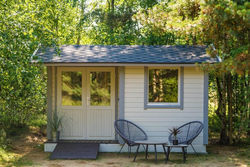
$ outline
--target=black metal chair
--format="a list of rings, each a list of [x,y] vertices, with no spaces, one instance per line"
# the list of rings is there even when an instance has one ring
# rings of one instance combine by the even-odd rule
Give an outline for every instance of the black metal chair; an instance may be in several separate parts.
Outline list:
[[[179,127],[178,130],[180,130],[179,134],[177,135],[178,143],[179,144],[184,144],[191,145],[192,148],[196,154],[198,154],[197,153],[192,144],[192,143],[196,137],[200,134],[203,128],[204,127],[202,122],[198,121],[191,121],[193,122],[189,122]],[[169,136],[169,141],[171,144],[174,138],[174,137],[172,133]]]
[[[120,137],[121,137],[124,142],[119,152],[120,153],[126,143],[128,145],[128,149],[129,155],[130,157],[131,151],[131,147],[133,146],[135,146],[139,145],[137,144],[133,141],[140,140],[147,140],[147,135],[140,127],[133,123],[127,120],[121,119],[117,120],[116,120],[114,124],[115,130]]]

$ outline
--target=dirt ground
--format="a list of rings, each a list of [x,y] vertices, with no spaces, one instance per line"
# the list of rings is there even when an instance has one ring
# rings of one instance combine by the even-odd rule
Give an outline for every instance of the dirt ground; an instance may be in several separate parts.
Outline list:
[[[132,162],[133,158],[128,158],[128,154],[106,153],[100,153],[97,160],[49,160],[50,153],[43,152],[43,142],[47,139],[34,129],[29,133],[21,136],[17,138],[13,139],[11,144],[13,147],[6,152],[0,151],[0,166],[30,166],[53,167],[72,167],[76,166],[91,167],[101,167],[105,166],[116,167],[129,167],[131,166],[140,167],[159,166],[157,167],[166,166],[193,166],[191,167],[206,166],[208,167],[213,166],[250,166],[250,155],[249,146],[242,147],[228,146],[218,146],[216,145],[208,146],[208,154],[204,155],[188,155],[186,164],[183,163],[181,154],[171,154],[169,163],[165,165],[163,153],[158,155],[158,163],[155,163],[153,154],[149,154],[149,160],[144,160],[144,154],[139,154],[136,162]]]

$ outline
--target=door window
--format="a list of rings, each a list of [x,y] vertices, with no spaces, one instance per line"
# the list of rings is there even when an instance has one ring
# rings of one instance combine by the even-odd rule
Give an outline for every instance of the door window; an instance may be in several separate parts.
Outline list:
[[[93,106],[110,106],[111,92],[111,72],[90,72],[90,105]]]
[[[81,106],[82,104],[82,72],[75,72],[77,71],[71,72],[66,71],[68,72],[63,71],[62,74],[62,105],[65,106]]]

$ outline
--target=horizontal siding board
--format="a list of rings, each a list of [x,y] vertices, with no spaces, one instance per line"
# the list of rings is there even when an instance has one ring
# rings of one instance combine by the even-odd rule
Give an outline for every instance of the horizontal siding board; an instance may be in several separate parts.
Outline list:
[[[201,93],[193,94],[195,93],[184,93],[184,98],[203,98],[203,94]]]
[[[199,97],[193,97],[191,98],[187,98],[185,101],[185,103],[190,103],[188,102],[195,103],[203,103],[203,99]]]
[[[125,88],[125,92],[126,94],[129,93],[144,93],[144,89],[139,88],[133,89]]]
[[[200,78],[199,79],[195,78],[197,79],[188,79],[184,80],[184,84],[203,84],[203,80],[202,82]]]
[[[166,127],[170,127],[170,128],[174,127],[178,127],[186,123],[185,121],[174,121],[170,122],[172,121],[166,122],[167,121],[162,122],[162,121],[156,123],[154,122],[149,122],[145,123],[144,121],[137,121],[137,122],[134,120],[129,120],[132,121],[142,128],[142,129],[146,130],[146,129],[155,127],[156,128],[160,126]],[[126,117],[125,119],[127,119]]]
[[[144,94],[140,94],[139,92],[139,94],[135,92],[127,92],[126,97],[127,98],[132,98],[136,97],[139,98],[137,97],[142,98],[144,97]]]
[[[203,105],[199,103],[188,103],[184,102],[184,107],[188,107],[192,108],[190,107],[196,108],[200,108],[202,112],[203,108],[202,109]]]
[[[173,128],[174,127],[175,127],[174,123],[173,125],[165,126],[149,126],[145,127],[145,126],[141,128],[146,132],[154,132],[167,133],[165,134],[169,135],[169,129]],[[202,135],[197,136],[200,137],[202,138]]]
[[[135,69],[126,69],[126,70],[125,74],[129,75],[138,74],[143,72],[144,71],[140,69],[142,68],[138,69],[137,68]]]
[[[155,113],[153,114],[158,113],[174,113],[176,112],[181,114],[182,113],[188,113],[192,114],[193,113],[197,113],[201,112],[200,108],[185,108],[185,110],[175,109],[151,109],[145,110],[141,108],[138,108],[134,107],[136,108],[130,107],[132,108],[127,108],[126,111],[126,113],[132,113],[130,112],[136,113],[134,112],[142,114],[141,113],[141,112],[146,113]]]
[[[153,119],[158,119],[159,117],[159,120],[162,119],[166,120],[170,118],[173,119],[179,119],[184,114],[186,113],[181,112],[177,113],[153,113],[155,112],[149,113],[150,112],[146,113],[144,112],[143,114],[138,112],[134,113],[135,112],[131,112],[129,113],[125,113],[126,117],[141,118],[149,118],[149,117]],[[197,118],[202,118],[203,116],[203,114],[201,113],[192,113],[186,114],[186,118],[193,118],[195,116]]]
[[[132,78],[127,78],[125,82],[128,83],[139,83],[143,85],[144,83],[144,81],[136,79],[137,78],[134,78],[130,79]]]
[[[126,102],[124,103],[126,104],[125,107],[127,109],[128,108],[132,108],[130,107],[135,108],[137,107],[138,108],[143,108],[144,106],[144,104],[142,103],[129,103],[129,104],[128,106]],[[126,109],[125,111],[126,113]]]
[[[133,88],[145,90],[143,88],[143,85],[137,84],[126,84],[126,81],[125,84],[125,89],[130,88],[131,88],[135,89]]]
[[[125,98],[125,102],[136,103],[143,103],[144,101],[143,97],[139,97],[141,96],[137,97],[127,97]],[[187,98],[184,103],[191,103],[189,102],[194,103],[202,103],[203,101],[203,99],[199,97],[195,97],[191,98]]]
[[[161,122],[156,122],[158,123],[153,122],[149,122],[137,121],[138,122],[134,122],[138,125],[143,129],[145,130],[149,128],[166,127],[177,127],[182,125],[187,122],[183,121],[171,121],[165,122],[167,121]],[[131,121],[133,121],[132,119]]]
[[[143,79],[145,77],[141,76],[141,74],[131,75],[126,75],[125,73],[125,81],[126,83],[126,79]]]
[[[183,122],[183,123],[187,122],[194,121],[194,118],[192,117],[181,117],[177,118],[179,117],[173,118],[161,118],[157,117],[159,118],[143,117],[137,117],[139,118],[134,117],[130,119],[134,120],[135,122],[140,121],[153,122],[157,123],[155,122],[164,122],[162,121],[167,122],[165,121],[174,122]],[[201,117],[195,116],[195,120],[201,120],[202,122],[203,118],[204,117]],[[129,118],[128,117],[125,113],[125,118]]]
[[[191,89],[187,89],[185,86],[184,88],[184,97],[186,93],[187,94],[203,94],[203,90],[197,89],[193,89],[195,88]]]
[[[126,102],[137,103],[143,103],[144,101],[144,99],[143,98],[133,97],[126,97],[125,100]]]
[[[199,75],[188,75],[184,73],[184,82],[186,78],[187,80],[187,78],[190,79],[202,79],[203,77]]]
[[[199,108],[202,112],[203,108],[203,105],[199,103],[185,103],[185,100],[184,103],[184,107],[191,109],[192,108],[197,108],[195,109]],[[130,101],[129,105],[127,105],[125,106],[126,110],[128,108],[140,108],[144,107],[144,104],[142,103],[136,103],[138,102],[132,103]],[[151,111],[153,109],[146,109],[147,111]],[[127,104],[126,100],[125,103]],[[161,110],[163,109],[158,109]],[[184,115],[183,116],[184,118]]]

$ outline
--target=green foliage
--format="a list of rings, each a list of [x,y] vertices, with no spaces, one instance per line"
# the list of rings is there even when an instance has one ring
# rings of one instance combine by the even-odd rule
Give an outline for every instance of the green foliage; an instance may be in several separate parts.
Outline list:
[[[28,122],[28,126],[40,127],[41,128],[46,126],[47,124],[47,117],[45,113],[39,113],[41,114],[37,114],[32,117],[34,118],[30,118],[32,119]]]
[[[7,141],[7,136],[5,131],[2,127],[0,130],[0,149],[6,147]]]
[[[46,74],[45,69],[40,63],[36,64],[31,63],[33,53],[38,47],[57,46],[64,44],[88,44],[121,45],[141,44],[146,45],[192,45],[201,44],[210,45],[207,51],[213,57],[219,56],[224,62],[213,65],[204,65],[203,69],[209,72],[211,84],[210,95],[210,127],[216,131],[220,131],[221,138],[226,141],[228,137],[236,142],[241,140],[242,136],[250,135],[249,98],[250,91],[249,80],[249,30],[250,6],[248,1],[242,0],[207,0],[203,1],[197,0],[143,0],[95,0],[91,1],[81,0],[1,0],[0,6],[0,128],[5,130],[9,136],[10,128],[34,124],[41,125],[46,123],[44,116],[40,122],[32,122],[37,116],[45,114],[46,106]],[[92,94],[107,96],[107,89],[100,89]],[[171,83],[175,81],[167,81]]]
[[[17,156],[18,155],[12,152],[14,151],[7,149],[2,149],[0,146],[0,165],[7,166],[5,167],[19,166],[17,167],[22,166],[32,166],[33,164],[33,162],[32,161],[27,159],[23,157]]]
[[[241,139],[250,134],[250,123],[249,118],[250,114],[249,103],[249,69],[250,65],[249,47],[249,14],[250,9],[249,2],[241,3],[238,4],[233,1],[226,1],[222,0],[218,1],[212,0],[207,0],[203,7],[202,17],[201,21],[202,25],[204,40],[213,44],[214,48],[212,47],[208,48],[208,53],[213,56],[217,55],[224,61],[216,65],[206,65],[206,70],[210,72],[210,80],[215,84],[214,91],[216,94],[215,98],[218,102],[217,109],[214,110],[220,123],[220,143],[228,143],[239,142]]]
[[[0,86],[0,127],[2,127],[6,130],[15,126],[23,126],[30,120],[31,116],[37,112],[44,112],[45,104],[45,85],[44,80],[46,80],[43,68],[30,64],[31,56],[38,44],[37,39],[41,39],[40,29],[40,25],[34,22],[33,17],[29,10],[31,6],[24,4],[16,3],[12,1],[4,1],[6,0],[0,2],[0,10],[3,11],[0,15],[0,20],[5,20],[0,22]]]
[[[149,31],[155,34],[166,36],[171,39],[166,40],[166,44],[193,44],[202,43],[201,34],[200,19],[201,21],[200,12],[201,11],[200,4],[199,0],[190,1],[192,0],[174,0],[172,1],[162,1],[158,4],[149,9],[145,10],[141,10],[133,17],[137,20],[143,25],[144,29],[149,29]]]
[[[222,0],[218,1],[212,0],[207,0],[203,6],[203,10],[201,22],[203,26],[204,37],[206,41],[212,43],[217,50],[216,54],[222,58],[223,63],[219,64],[219,71],[222,73],[226,71],[243,75],[248,69],[250,65],[249,62],[250,59],[249,54],[249,46],[250,48],[249,39],[249,28],[250,24],[249,20],[250,16],[250,7],[249,2],[246,2],[242,5],[238,5],[235,2]],[[209,53],[211,53],[213,48],[210,48]]]
[[[59,0],[54,1],[32,0],[28,0],[24,1],[20,0],[1,0],[0,5],[0,61],[0,126],[8,132],[10,128],[24,126],[28,124],[39,113],[44,114],[46,107],[46,73],[44,67],[39,64],[31,64],[32,55],[39,45],[44,47],[53,45],[57,45],[67,43],[74,43],[74,39],[75,25],[78,20],[77,8],[74,8],[69,1]]]

